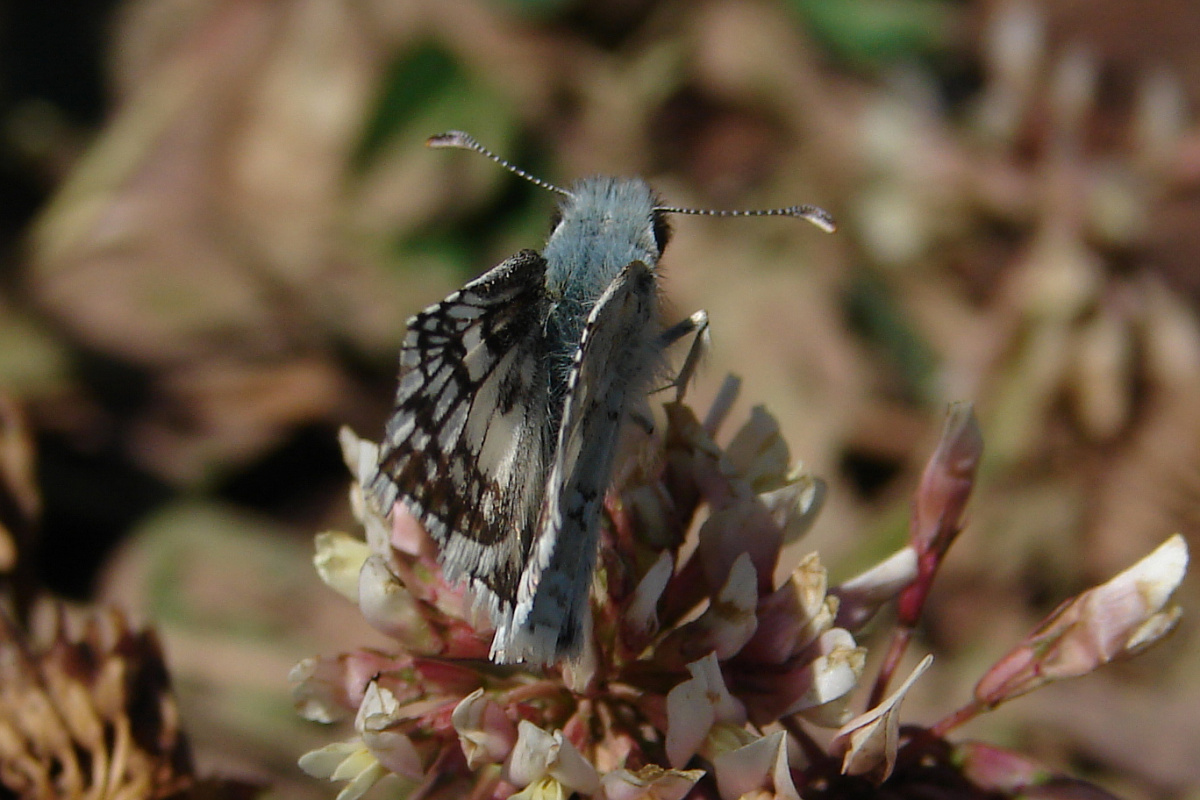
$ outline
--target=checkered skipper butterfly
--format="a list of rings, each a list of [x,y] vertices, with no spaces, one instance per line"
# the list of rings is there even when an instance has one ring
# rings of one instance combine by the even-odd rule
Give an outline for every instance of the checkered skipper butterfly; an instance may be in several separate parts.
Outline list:
[[[498,663],[552,663],[578,654],[589,626],[589,594],[598,544],[601,506],[610,478],[622,423],[644,400],[669,344],[691,333],[698,334],[676,385],[682,387],[694,365],[706,319],[702,311],[670,328],[660,318],[657,265],[669,235],[667,213],[804,217],[828,231],[834,228],[828,213],[808,206],[749,212],[718,212],[662,206],[643,180],[593,176],[565,190],[535,178],[495,156],[462,131],[431,137],[429,146],[463,148],[481,153],[523,178],[563,196],[557,219],[543,251],[523,250],[409,320],[401,355],[401,378],[370,492],[386,512],[400,500],[419,518],[438,545],[445,578],[467,583],[496,626],[490,656]]]

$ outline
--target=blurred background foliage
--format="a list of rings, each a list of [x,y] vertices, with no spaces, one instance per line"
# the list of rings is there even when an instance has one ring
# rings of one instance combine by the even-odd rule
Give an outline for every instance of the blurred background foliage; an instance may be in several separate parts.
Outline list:
[[[832,485],[812,542],[844,577],[902,542],[911,491],[950,401],[976,402],[989,448],[967,529],[941,580],[920,648],[938,656],[907,712],[926,722],[964,702],[978,673],[1066,595],[1113,574],[1179,529],[1196,545],[1200,508],[1200,126],[1200,6],[1188,1],[962,0],[53,0],[10,3],[0,14],[0,389],[34,428],[42,524],[19,553],[39,582],[69,598],[114,601],[160,624],[188,726],[207,768],[274,778],[281,797],[326,796],[329,790],[296,776],[295,757],[330,737],[293,717],[283,678],[297,658],[375,641],[354,610],[320,586],[309,566],[311,533],[347,523],[346,476],[335,444],[339,424],[377,437],[388,413],[404,319],[519,248],[540,245],[555,199],[471,154],[426,151],[427,135],[458,127],[543,178],[562,183],[596,172],[645,175],[672,204],[727,208],[820,203],[842,223],[834,237],[791,221],[678,218],[663,269],[673,315],[708,309],[715,342],[692,398],[703,405],[728,371],[744,378],[743,404],[765,402],[780,418],[793,452]],[[1132,798],[1194,797],[1200,781],[1200,651],[1193,614],[1173,641],[1138,662],[1044,692],[973,724],[966,733],[1024,749]],[[1200,609],[1193,578],[1182,605]]]

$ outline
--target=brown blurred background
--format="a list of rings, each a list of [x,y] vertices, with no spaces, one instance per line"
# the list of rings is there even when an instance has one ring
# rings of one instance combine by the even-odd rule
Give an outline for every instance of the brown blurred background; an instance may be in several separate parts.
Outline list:
[[[311,534],[349,523],[336,427],[377,438],[388,412],[405,318],[546,232],[554,198],[470,154],[425,150],[427,135],[458,127],[535,174],[562,184],[591,173],[644,174],[671,204],[733,208],[819,203],[842,223],[834,237],[793,221],[678,218],[663,269],[674,314],[709,311],[714,343],[692,398],[703,405],[728,371],[745,380],[737,415],[762,402],[779,416],[794,454],[830,482],[830,500],[810,540],[842,578],[903,542],[910,494],[950,401],[975,401],[989,449],[965,534],[951,557],[914,656],[937,655],[906,715],[927,723],[965,702],[979,673],[1063,598],[1122,569],[1176,530],[1200,544],[1200,79],[1200,6],[1189,0],[997,2],[936,0],[478,0],[17,0],[0,12],[0,390],[22,406],[35,431],[43,509],[35,564],[40,582],[71,599],[115,601],[161,626],[191,733],[207,768],[275,777],[281,796],[331,796],[294,769],[296,756],[336,735],[295,719],[286,694],[285,671],[301,656],[378,642],[347,603],[320,585],[309,564]],[[1020,700],[961,732],[1025,750],[1131,798],[1200,798],[1200,647],[1196,646],[1197,581],[1189,579],[1181,599],[1190,614],[1175,637],[1142,659]]]

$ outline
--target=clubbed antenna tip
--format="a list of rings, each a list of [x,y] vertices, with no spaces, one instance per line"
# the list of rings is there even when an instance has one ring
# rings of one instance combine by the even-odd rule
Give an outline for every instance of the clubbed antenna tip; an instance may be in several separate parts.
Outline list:
[[[717,210],[674,207],[660,207],[656,209],[660,212],[692,215],[722,217],[738,217],[783,216],[805,219],[827,233],[836,232],[837,225],[831,214],[823,209],[813,205],[799,205],[782,208],[754,210]]]
[[[805,219],[828,234],[837,231],[837,223],[831,214],[825,210],[819,207],[808,205],[792,207],[795,212],[792,216]]]
[[[431,136],[427,140],[427,146],[433,148],[456,148],[480,151],[484,149],[472,136],[462,131],[450,131]]]
[[[513,173],[540,187],[565,195],[570,196],[569,192],[555,185],[534,176],[517,167],[484,147],[470,135],[462,131],[449,131],[444,133],[429,137],[426,142],[427,146],[433,148],[453,148],[470,150],[479,153]]]

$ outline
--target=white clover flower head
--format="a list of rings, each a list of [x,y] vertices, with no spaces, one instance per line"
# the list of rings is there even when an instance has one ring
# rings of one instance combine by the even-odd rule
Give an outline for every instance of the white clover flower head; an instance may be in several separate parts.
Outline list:
[[[306,659],[292,671],[297,707],[309,720],[355,719],[357,737],[306,754],[300,764],[313,775],[346,783],[338,800],[354,800],[378,782],[393,781],[429,800],[457,797],[563,800],[573,795],[611,800],[681,800],[684,795],[797,800],[810,781],[842,780],[853,794],[885,781],[895,793],[925,794],[919,779],[898,769],[904,753],[973,775],[981,785],[1012,794],[1033,771],[999,750],[934,748],[948,730],[981,710],[1044,683],[1138,652],[1172,628],[1180,612],[1168,602],[1187,565],[1186,547],[1178,536],[1130,570],[1068,603],[980,681],[977,699],[916,737],[902,733],[899,712],[902,699],[928,664],[928,658],[898,688],[888,691],[892,668],[912,634],[898,631],[865,713],[850,705],[866,668],[866,651],[853,636],[887,603],[895,602],[899,625],[913,625],[943,555],[960,531],[962,514],[979,459],[980,438],[969,408],[956,408],[921,483],[909,545],[861,575],[831,589],[820,557],[797,546],[821,505],[823,484],[792,463],[775,421],[759,407],[723,450],[714,440],[731,399],[723,395],[703,424],[680,401],[666,405],[667,425],[645,455],[630,465],[608,497],[583,653],[575,660],[544,667],[496,666],[488,661],[492,630],[464,589],[443,580],[433,541],[402,503],[384,512],[373,508],[356,484],[350,496],[365,539],[330,532],[319,536],[316,563],[323,580],[357,605],[373,627],[394,639],[394,650],[364,648],[332,657]],[[341,436],[347,463],[361,484],[373,481],[378,448],[346,432]],[[807,730],[841,728],[824,748]]]

